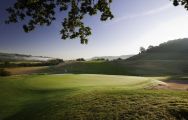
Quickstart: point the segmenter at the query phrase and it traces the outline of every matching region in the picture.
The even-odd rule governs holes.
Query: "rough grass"
[[[125,75],[144,76],[159,76],[178,75],[187,75],[188,68],[188,64],[187,60],[123,60],[119,61],[105,61],[95,62],[97,61],[76,62],[64,63],[60,65],[51,67],[49,67],[45,70],[42,72],[51,73],[66,73],[85,74],[98,74],[117,75]]]
[[[45,66],[42,66],[38,67],[17,67],[11,68],[7,68],[5,69],[13,75],[28,74],[40,73],[41,72],[45,69],[49,68]]]
[[[28,75],[5,77],[0,77],[0,119],[7,120],[72,120],[76,119],[81,120],[119,120],[162,120],[160,119],[169,120],[183,120],[187,120],[188,108],[188,95],[186,91],[175,91],[153,90],[147,90],[143,88],[159,83],[159,81],[155,79],[157,78],[141,77],[97,75],[78,75],[68,74],[66,75]]]
[[[116,75],[124,75],[129,74],[129,69],[124,66],[123,65],[116,62],[97,61],[86,61],[82,62],[73,62],[60,64],[60,65],[47,68],[45,72],[45,70],[42,72],[53,73],[67,73],[84,74],[99,74]]]

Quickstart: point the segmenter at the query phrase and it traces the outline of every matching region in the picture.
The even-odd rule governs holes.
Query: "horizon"
[[[139,51],[138,53],[134,54],[129,54],[115,55],[110,55],[106,56],[108,55],[100,56],[92,56],[87,58],[81,57],[79,57],[71,59],[66,59],[58,57],[47,56],[39,55],[25,54],[20,53],[8,52],[4,52],[0,51],[0,53],[7,54],[13,54],[24,55],[29,56],[27,55],[34,57],[41,57],[55,59],[61,59],[69,61],[69,60],[72,61],[70,60],[75,60],[80,58],[84,58],[86,61],[89,60],[97,58],[113,57],[117,57],[121,58],[123,56],[132,56],[137,55],[141,52]],[[157,45],[152,45],[150,46],[156,47],[160,45],[161,44],[167,43],[171,41],[177,41],[181,40],[188,39],[188,38],[179,38],[181,39],[176,39],[165,41],[167,42],[160,43]],[[145,48],[146,50],[149,48]]]
[[[79,39],[73,40],[61,40],[59,32],[60,28],[60,23],[61,17],[57,17],[57,21],[56,21],[49,27],[37,27],[35,31],[28,33],[24,33],[22,29],[22,23],[6,25],[2,22],[4,21],[7,15],[5,9],[9,7],[15,1],[7,1],[3,0],[5,1],[0,5],[1,10],[0,11],[1,19],[0,17],[1,23],[0,31],[1,37],[0,52],[12,53],[25,54],[29,54],[35,56],[46,56],[50,57],[67,59],[86,58],[91,58],[97,56],[115,56],[135,54],[139,53],[139,48],[142,46],[146,48],[150,45],[156,46],[161,43],[176,39],[184,38],[188,38],[187,34],[186,29],[188,25],[185,24],[188,19],[188,15],[186,10],[181,7],[174,7],[170,1],[158,0],[159,1],[144,0],[145,2],[136,0],[130,1],[121,0],[117,2],[118,1],[113,1],[111,8],[115,18],[106,22],[100,22],[99,15],[89,18],[85,18],[85,23],[91,27],[93,32],[89,40],[88,45],[81,45]],[[143,4],[147,1],[147,5]]]

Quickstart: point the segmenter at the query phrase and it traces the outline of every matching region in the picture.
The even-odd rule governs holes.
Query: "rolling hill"
[[[76,62],[64,63],[60,65],[51,68],[45,71],[52,73],[77,73],[98,74],[103,74],[124,75],[132,75],[145,76],[172,75],[183,75],[188,74],[188,38],[184,38],[186,39],[181,39],[169,41],[165,43],[163,43],[158,46],[153,47],[149,49],[142,53],[140,53],[125,60],[105,61],[96,61]]]
[[[123,59],[127,59],[135,55],[122,55],[120,56],[100,56],[99,58],[99,56],[91,58],[90,60],[102,59],[113,60],[120,58]]]
[[[158,75],[174,75],[187,74],[188,72],[188,40],[187,38],[185,39],[181,39],[169,41],[165,43],[163,43],[158,46],[153,47],[149,49],[148,49],[144,52],[129,58],[127,60],[123,61],[123,64],[135,70],[134,73],[136,73],[142,75],[153,75],[151,74]]]
[[[45,61],[53,58],[50,57],[40,56],[25,55],[23,54],[7,53],[0,53],[0,61]]]

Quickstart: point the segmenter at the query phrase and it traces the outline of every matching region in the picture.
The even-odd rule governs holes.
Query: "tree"
[[[184,6],[185,9],[188,10],[188,0],[171,0],[169,1],[173,1],[173,5],[176,6],[180,5]]]
[[[146,50],[144,47],[140,47],[140,53],[144,53]]]
[[[91,35],[91,28],[87,26],[84,25],[83,20],[85,16],[89,15],[91,16],[96,15],[99,11],[101,12],[101,16],[100,20],[105,21],[114,17],[111,11],[110,7],[110,3],[112,3],[112,0],[17,0],[17,2],[12,6],[14,7],[9,7],[7,10],[9,14],[8,20],[4,22],[8,24],[10,23],[14,23],[25,20],[28,22],[22,26],[25,32],[29,32],[33,30],[38,26],[46,25],[48,26],[56,19],[56,15],[57,9],[62,12],[64,12],[63,15],[67,17],[63,17],[62,22],[62,28],[60,31],[61,36],[62,34],[62,39],[64,39],[71,38],[69,39],[80,38],[81,44],[87,44],[88,42],[88,36]],[[188,10],[188,0],[171,0],[169,1],[173,1],[174,6],[182,5],[183,6]]]
[[[2,68],[0,68],[0,76],[10,76],[11,74],[11,73]]]
[[[76,61],[85,61],[85,59],[83,58],[80,58],[76,59]]]
[[[149,45],[147,49],[148,50],[149,50],[155,47],[151,45]]]
[[[97,14],[98,10],[99,11],[101,12],[101,16],[100,21],[105,21],[109,19],[112,19],[113,17],[112,13],[110,9],[110,4],[113,0],[17,0],[13,7],[9,7],[7,10],[9,14],[9,18],[4,22],[8,24],[10,23],[14,23],[25,20],[29,20],[27,24],[23,25],[23,28],[25,32],[29,32],[33,30],[38,26],[41,25],[45,25],[49,26],[56,18],[55,14],[59,8],[59,11],[64,12],[63,15],[67,15],[67,16],[63,18],[62,27],[61,31],[60,29],[60,34],[62,34],[62,39],[66,39],[69,38],[71,39],[76,38],[80,38],[82,44],[87,44],[88,40],[87,36],[91,35],[91,28],[87,26],[85,26],[83,22],[83,18],[88,15],[92,16]]]

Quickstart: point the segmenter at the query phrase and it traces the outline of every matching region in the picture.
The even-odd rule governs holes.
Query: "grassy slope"
[[[112,62],[98,61],[87,61],[85,62],[74,62],[62,64],[60,65],[47,68],[44,72],[51,73],[67,73],[65,72],[69,73],[84,74],[99,74],[116,75],[124,75],[130,71],[128,69],[124,69],[126,68],[120,64],[116,62]]]
[[[188,74],[188,55],[187,57],[188,51],[188,47],[187,49],[188,43],[188,39],[186,38],[187,39],[182,39],[169,41],[165,43],[163,43],[159,45],[147,50],[147,51],[140,54],[134,56],[124,61],[124,63],[127,67],[128,66],[136,70],[134,72],[141,75],[177,75]]]
[[[179,40],[176,40],[167,42],[160,45],[152,48],[143,53],[134,56],[126,60],[114,61],[107,62],[105,61],[80,62],[74,62],[66,64],[63,64],[59,66],[53,67],[46,71],[53,73],[63,73],[66,71],[69,73],[80,73],[99,74],[103,74],[124,75],[131,75],[146,76],[150,75],[151,76],[156,76],[161,75],[159,76],[168,75],[187,75],[188,73],[188,55],[187,57],[188,51],[188,39],[183,39]]]
[[[176,92],[174,91],[164,91],[150,90],[142,89],[148,86],[158,83],[157,78],[141,77],[119,76],[95,75],[71,75],[33,75],[13,76],[4,78],[0,77],[0,119],[2,118],[6,120],[43,120],[82,119],[94,120],[105,119],[109,120],[116,119],[124,119],[129,120],[133,119],[146,120],[158,120],[165,119],[163,120],[176,119],[187,119],[188,109],[188,99],[187,92],[183,91]]]

